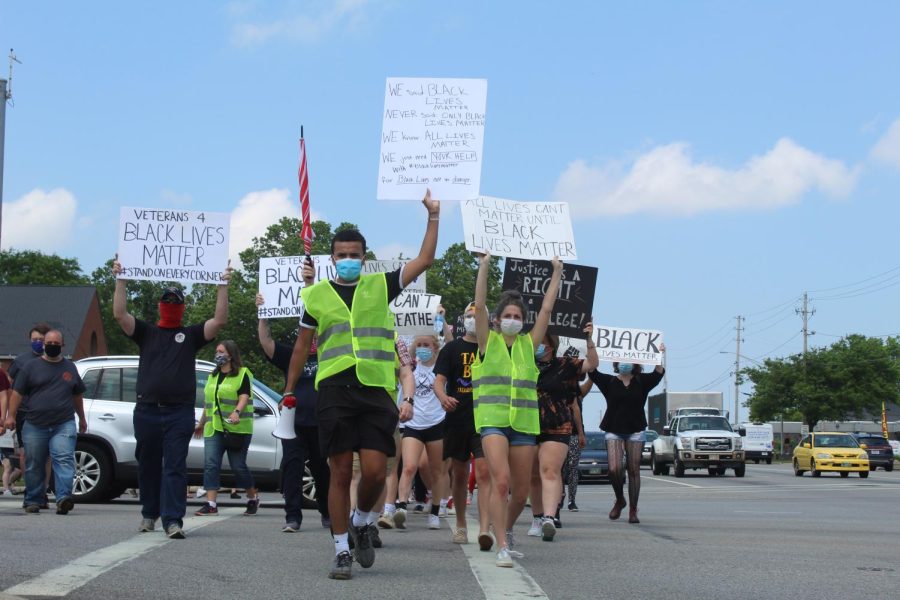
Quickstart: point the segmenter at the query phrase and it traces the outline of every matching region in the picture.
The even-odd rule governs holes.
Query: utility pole
[[[815,331],[810,332],[808,327],[809,323],[809,318],[815,314],[815,309],[810,310],[808,304],[808,293],[804,291],[803,298],[803,309],[795,309],[795,313],[802,316],[803,324],[802,332],[803,334],[803,352],[804,358],[808,350],[808,335],[815,335]]]
[[[8,80],[0,78],[0,248],[2,248],[2,223],[3,201],[3,183],[4,161],[5,129],[5,123],[6,105],[12,98],[12,76],[13,62],[23,64],[16,57],[13,49],[10,49],[9,56],[9,75]]]
[[[741,335],[743,329],[741,325],[743,317],[739,315],[736,318],[736,343],[735,366],[735,383],[734,414],[733,418],[736,426],[739,426],[739,400],[740,394],[739,390],[740,382],[740,345],[742,340]]]

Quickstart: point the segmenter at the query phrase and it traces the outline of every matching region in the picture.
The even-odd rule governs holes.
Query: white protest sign
[[[559,347],[557,350],[557,357],[568,356],[572,356],[576,358],[585,358],[587,353],[587,340],[571,337],[559,336]]]
[[[377,192],[377,199],[421,200],[429,187],[433,197],[442,200],[458,200],[475,198],[479,195],[486,106],[487,81],[482,79],[405,78],[387,78]]]
[[[659,365],[662,361],[662,353],[659,346],[663,343],[663,335],[661,331],[605,326],[600,326],[596,328],[597,344],[597,351],[600,359],[615,362],[627,362],[651,365]]]
[[[514,258],[550,260],[556,255],[562,261],[577,259],[576,251],[568,203],[524,202],[482,196],[476,199],[462,201],[461,207],[466,249],[477,252],[489,252],[493,255]]]
[[[390,259],[388,260],[368,260],[363,263],[361,274],[366,274],[395,271],[410,261],[406,259]],[[316,277],[315,281],[330,280],[336,278],[336,269],[331,259],[331,255],[313,255],[312,257],[314,266],[316,270]],[[405,292],[426,292],[425,273],[423,272],[405,288]]]
[[[226,213],[149,209],[122,207],[120,213],[118,259],[123,268],[120,279],[160,281],[177,281],[185,284],[200,283],[219,283],[228,263],[228,255],[230,224],[230,214]]]
[[[399,335],[414,335],[435,334],[434,320],[438,306],[441,300],[441,296],[432,294],[414,293],[404,293],[392,302],[390,307],[395,315],[395,328]]]
[[[264,304],[257,307],[258,313],[258,318],[272,318],[299,317],[302,313],[303,304],[300,295],[300,291],[304,286],[302,275],[302,270],[305,256],[288,256],[286,257],[261,257],[259,265],[258,292],[263,296]]]

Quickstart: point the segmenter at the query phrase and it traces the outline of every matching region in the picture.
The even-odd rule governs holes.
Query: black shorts
[[[443,421],[435,425],[424,429],[414,429],[408,426],[404,428],[402,434],[403,438],[411,438],[416,439],[424,443],[439,441],[443,440],[444,436],[444,423]]]
[[[22,435],[22,429],[24,424],[25,416],[23,411],[17,412],[15,421],[16,425],[15,433],[16,441],[18,448],[24,448],[24,441]]]
[[[399,418],[399,411],[393,400],[384,388],[339,385],[335,386],[321,386],[318,392],[317,410],[320,447],[324,456],[333,456],[345,452],[366,449],[379,451],[388,456],[395,456],[396,448],[393,437]]]
[[[537,436],[537,443],[540,444],[544,442],[556,442],[564,444],[568,446],[570,442],[571,435],[567,434],[541,434]]]
[[[448,458],[463,462],[467,462],[472,455],[476,458],[484,458],[484,453],[480,434],[469,428],[461,429],[450,427],[446,427],[444,436],[443,457],[446,461]]]

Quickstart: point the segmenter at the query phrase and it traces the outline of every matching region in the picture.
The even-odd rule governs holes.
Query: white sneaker
[[[439,530],[441,527],[441,523],[439,515],[428,514],[428,528],[432,530]]]
[[[540,517],[534,517],[531,525],[528,531],[527,535],[531,537],[540,537],[542,534],[542,522]]]
[[[512,568],[514,564],[509,551],[507,547],[502,547],[498,553],[495,564],[499,567]]]
[[[509,555],[513,558],[519,559],[524,558],[524,554],[514,549],[516,545],[515,536],[511,529],[506,532],[506,534],[508,551]]]
[[[442,506],[439,508],[439,512],[438,514],[439,518],[447,518],[448,514],[448,509],[446,506]]]
[[[3,496],[12,496],[14,495],[12,490],[8,489],[5,489],[3,492]]]
[[[206,496],[206,490],[202,487],[201,487],[196,490],[195,495],[196,498],[201,498],[205,496]]]
[[[393,524],[396,529],[406,529],[407,510],[403,508],[397,508],[393,515]]]
[[[553,522],[553,518],[545,517],[541,522],[541,534],[543,541],[552,542],[557,530]]]

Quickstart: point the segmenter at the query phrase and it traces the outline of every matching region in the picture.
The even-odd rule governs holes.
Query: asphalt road
[[[232,502],[221,517],[188,519],[188,540],[170,542],[160,533],[136,534],[140,511],[134,500],[121,499],[106,505],[80,505],[65,518],[47,510],[38,515],[23,515],[20,497],[0,499],[0,592],[28,597],[63,597],[82,600],[226,597],[231,598],[365,598],[369,599],[530,597],[535,598],[630,598],[753,599],[894,598],[900,588],[900,560],[898,556],[900,473],[875,472],[867,479],[831,476],[795,478],[788,465],[748,465],[745,479],[689,474],[686,478],[654,477],[644,468],[639,525],[607,520],[613,497],[608,485],[582,485],[578,493],[579,513],[563,512],[563,527],[553,544],[526,537],[528,514],[521,518],[516,537],[525,556],[514,570],[495,568],[492,555],[451,544],[449,529],[428,531],[423,516],[412,515],[407,532],[382,531],[385,548],[379,551],[373,569],[354,568],[354,580],[339,583],[325,578],[332,558],[332,541],[311,511],[298,534],[280,533],[283,516],[274,494],[256,517],[242,517],[240,505]]]

